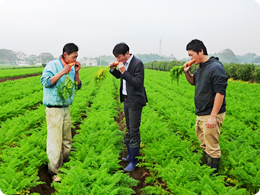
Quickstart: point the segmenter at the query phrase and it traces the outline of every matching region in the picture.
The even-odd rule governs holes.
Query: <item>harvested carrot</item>
[[[188,66],[191,66],[195,61],[195,59],[192,60],[187,63]]]
[[[182,66],[174,66],[170,71],[170,77],[172,78],[172,82],[174,78],[175,79],[177,80],[177,84],[179,84],[179,78],[180,76],[183,72],[184,65]],[[191,66],[195,61],[195,59],[192,60],[187,63],[188,66]]]
[[[119,62],[114,62],[113,65],[115,66],[119,65]]]
[[[71,66],[71,67],[75,65],[77,63],[75,62],[67,64]]]
[[[97,83],[104,79],[106,76],[106,71],[110,66],[110,65],[105,68],[106,69],[100,68],[95,78],[95,80]],[[113,66],[115,66],[119,65],[119,62],[115,62],[114,61]]]

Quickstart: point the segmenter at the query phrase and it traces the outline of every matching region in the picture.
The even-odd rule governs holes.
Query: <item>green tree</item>
[[[44,65],[45,64],[46,64],[50,61],[55,59],[52,54],[48,53],[41,53],[38,57]]]
[[[33,55],[31,55],[26,58],[26,62],[31,65],[35,65],[36,61],[37,57],[38,59],[37,55],[31,54]]]
[[[9,63],[10,64],[15,64],[15,61],[18,59],[14,51],[5,49],[0,49],[0,63],[3,64]]]

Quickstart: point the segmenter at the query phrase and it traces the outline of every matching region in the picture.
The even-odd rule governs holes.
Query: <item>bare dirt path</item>
[[[3,78],[0,79],[0,83],[3,82],[5,82],[9,80],[16,80],[25,78],[30,77],[41,75],[43,73],[37,73],[33,74],[25,75],[13,77]]]

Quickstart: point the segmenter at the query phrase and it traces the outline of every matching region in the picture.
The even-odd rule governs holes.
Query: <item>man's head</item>
[[[188,51],[188,55],[192,58],[190,59],[196,59],[195,64],[198,64],[204,62],[208,59],[208,55],[207,50],[203,42],[199,40],[195,39],[193,40],[187,44],[186,49]]]
[[[63,58],[66,63],[69,63],[76,62],[76,60],[78,56],[78,46],[77,46],[73,43],[70,43],[66,44],[63,48],[62,58]]]
[[[128,45],[124,43],[120,43],[116,45],[113,50],[113,54],[116,58],[118,62],[120,62],[124,63],[130,58],[129,49]]]

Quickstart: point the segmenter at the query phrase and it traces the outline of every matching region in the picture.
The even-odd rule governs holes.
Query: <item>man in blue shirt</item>
[[[42,73],[41,82],[43,86],[43,103],[46,107],[47,135],[47,153],[49,161],[48,167],[50,175],[54,175],[53,180],[58,181],[61,179],[57,177],[58,169],[62,166],[64,159],[66,160],[71,150],[71,143],[72,139],[71,130],[71,120],[69,104],[70,106],[74,100],[75,88],[80,89],[81,87],[81,82],[79,74],[79,71],[81,67],[80,63],[76,61],[78,54],[78,48],[74,43],[69,43],[64,46],[62,55],[59,59],[51,61],[47,64]],[[73,87],[69,90],[73,91],[67,97],[63,97],[58,94],[62,88],[61,87],[69,78],[72,83],[76,82],[76,86],[72,85]]]

